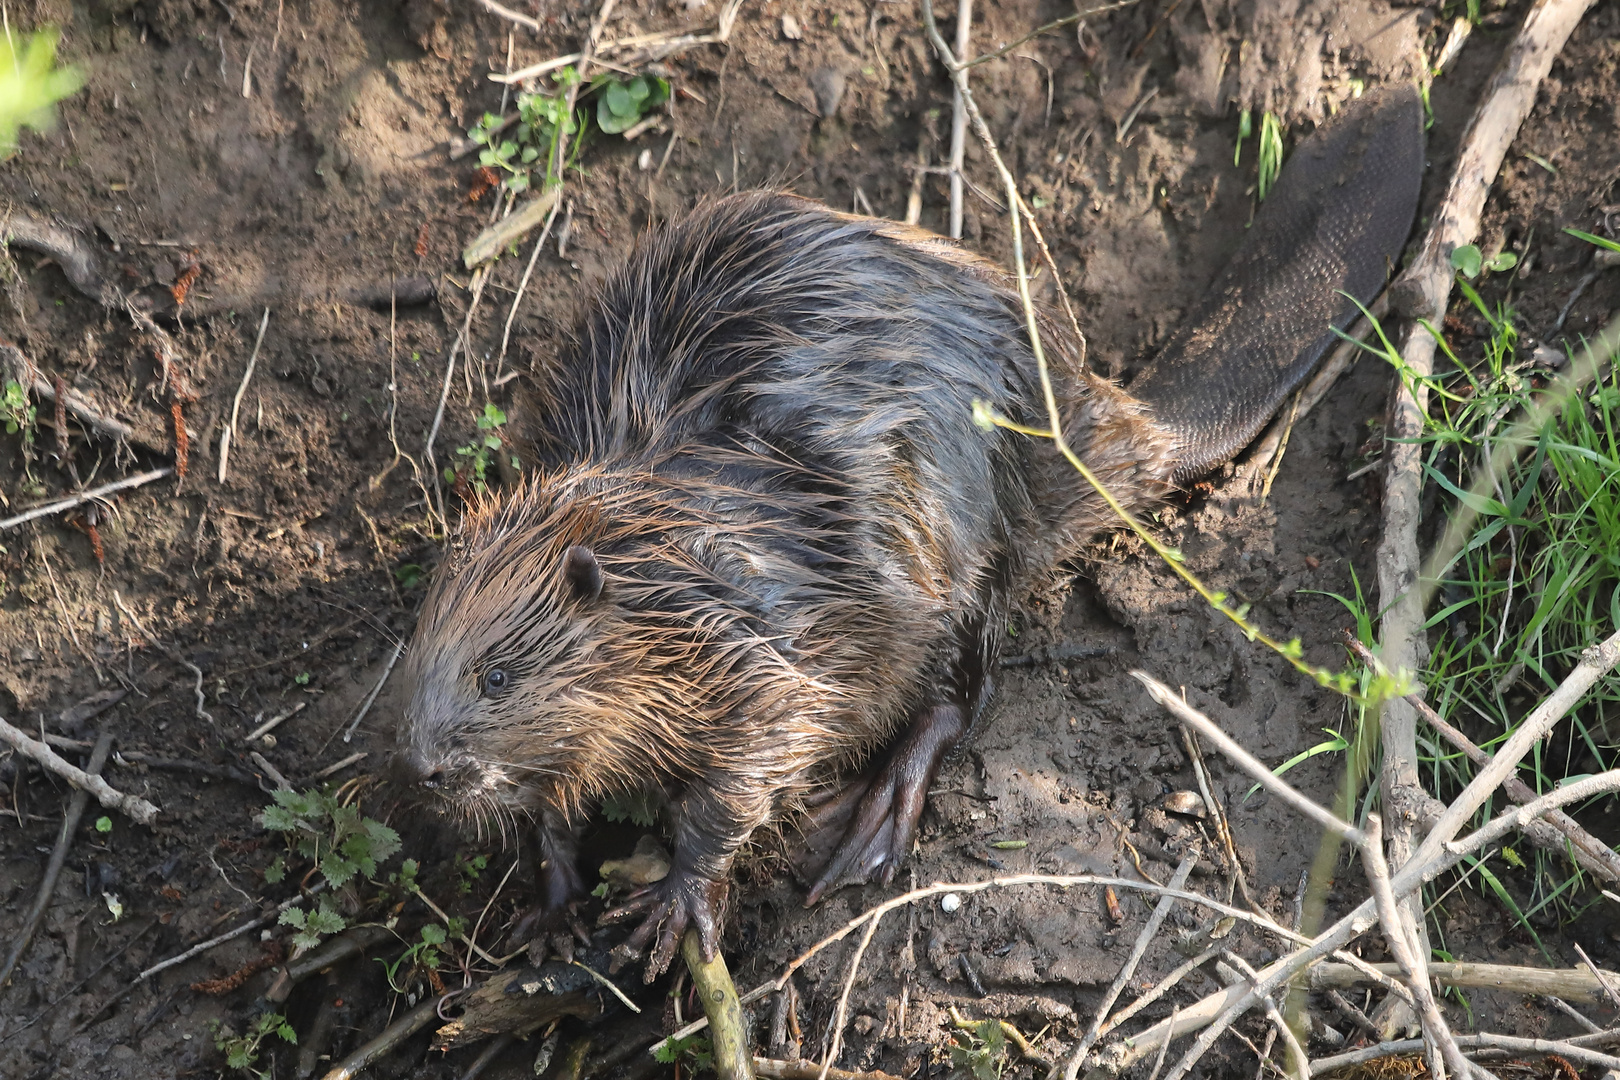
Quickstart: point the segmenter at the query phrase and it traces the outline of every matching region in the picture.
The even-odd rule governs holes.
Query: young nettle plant
[[[329,887],[312,910],[294,908],[281,913],[280,924],[295,927],[294,945],[301,949],[313,948],[324,937],[344,930],[348,923],[334,901],[332,893],[347,886],[358,877],[374,881],[378,868],[400,850],[400,839],[394,830],[372,819],[362,817],[353,806],[343,804],[323,791],[296,792],[285,789],[275,792],[275,804],[264,809],[257,819],[266,830],[284,833],[295,855],[310,861]],[[266,882],[281,882],[287,871],[286,856],[279,856],[265,871]]]
[[[244,1035],[236,1035],[232,1029],[216,1020],[211,1023],[216,1048],[226,1056],[227,1066],[231,1069],[247,1073],[263,1080],[270,1080],[273,1070],[256,1068],[261,1044],[273,1033],[288,1043],[297,1044],[296,1032],[283,1016],[274,1012],[261,1015]]]

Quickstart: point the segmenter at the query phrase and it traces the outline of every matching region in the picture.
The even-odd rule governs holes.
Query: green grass
[[[1434,571],[1438,590],[1427,624],[1434,650],[1423,678],[1435,708],[1489,751],[1512,735],[1518,724],[1577,664],[1579,653],[1620,626],[1620,378],[1613,368],[1551,416],[1538,432],[1516,432],[1512,423],[1534,403],[1546,378],[1521,359],[1514,310],[1487,303],[1465,277],[1457,285],[1485,331],[1464,351],[1442,340],[1424,460],[1425,473],[1450,515],[1465,510],[1473,521],[1455,557]],[[1550,738],[1537,745],[1519,771],[1519,778],[1539,794],[1566,779],[1620,766],[1620,679],[1603,679]],[[1539,944],[1531,921],[1544,912],[1561,920],[1574,916],[1583,901],[1578,872],[1564,857],[1523,846],[1518,865],[1477,863],[1478,877]],[[1472,778],[1475,767],[1460,753],[1429,732],[1420,747],[1428,789],[1444,801]],[[1491,454],[1506,444],[1514,451],[1492,475]]]

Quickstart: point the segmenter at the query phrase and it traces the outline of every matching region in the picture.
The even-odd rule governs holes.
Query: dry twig
[[[98,775],[81,770],[56,754],[49,746],[32,738],[24,732],[0,718],[0,740],[10,745],[19,753],[66,780],[75,787],[96,797],[102,806],[121,812],[141,825],[151,825],[159,813],[159,808],[139,797],[122,793],[113,788]]]
[[[171,475],[175,470],[171,467],[165,467],[128,477],[81,492],[73,496],[41,505],[7,519],[0,520],[0,532],[36,519],[69,510],[88,502],[102,499],[117,492],[142,486]]]
[[[116,606],[134,625],[136,629],[156,647],[173,661],[188,669],[194,675],[195,681],[194,691],[196,698],[195,712],[198,717],[214,724],[214,718],[204,708],[206,701],[203,689],[204,677],[200,667],[180,655],[177,651],[160,640],[146,628],[140,619],[123,601],[118,591],[114,589],[113,596]]]
[[[443,998],[432,997],[388,1027],[379,1035],[364,1044],[324,1075],[323,1080],[351,1080],[379,1058],[419,1031],[437,1017]]]
[[[1386,428],[1386,466],[1383,501],[1385,527],[1376,557],[1383,659],[1392,670],[1419,671],[1424,660],[1422,630],[1428,589],[1419,586],[1418,530],[1422,489],[1422,437],[1427,413],[1426,378],[1433,373],[1436,338],[1415,320],[1426,319],[1432,327],[1442,325],[1452,284],[1451,252],[1477,236],[1485,200],[1511,143],[1534,104],[1536,91],[1556,56],[1590,4],[1590,0],[1538,0],[1504,56],[1462,139],[1456,168],[1417,257],[1395,286],[1393,305],[1415,319],[1401,346],[1404,363],[1415,377],[1408,385],[1398,380]],[[1390,859],[1398,868],[1407,862],[1418,805],[1426,798],[1418,771],[1416,744],[1416,711],[1402,699],[1385,702],[1381,718],[1383,756],[1381,795],[1389,825]],[[1416,954],[1420,964],[1429,954],[1421,897],[1403,899],[1404,918],[1417,928]],[[1452,814],[1452,829],[1461,822]]]
[[[229,454],[235,435],[240,406],[256,366],[257,359],[266,333],[271,308],[266,307],[264,311],[247,367],[233,399],[229,421],[221,436],[219,448],[219,461],[216,480],[223,485],[227,475]]]

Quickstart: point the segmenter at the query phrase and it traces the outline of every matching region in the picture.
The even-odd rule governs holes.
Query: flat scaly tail
[[[1416,89],[1396,85],[1355,100],[1295,149],[1234,257],[1158,356],[1128,388],[1177,446],[1172,481],[1181,485],[1224,462],[1245,446],[1310,374],[1335,337],[1360,313],[1344,293],[1370,305],[1398,262],[1417,208],[1424,159],[1423,112]]]

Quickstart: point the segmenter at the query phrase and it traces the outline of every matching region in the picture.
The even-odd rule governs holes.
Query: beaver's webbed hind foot
[[[828,891],[840,885],[879,881],[890,883],[911,845],[930,785],[942,759],[965,734],[967,726],[961,707],[943,703],[920,712],[881,769],[853,785],[829,803],[810,813],[806,832],[842,829],[842,838],[810,890],[805,904],[813,905]],[[808,844],[813,851],[818,846],[812,834]]]
[[[728,886],[726,878],[712,879],[692,871],[673,868],[664,879],[630,895],[623,905],[604,913],[599,922],[612,925],[644,914],[643,921],[624,942],[612,950],[614,970],[638,957],[650,942],[656,941],[646,965],[644,981],[650,983],[668,969],[687,929],[696,929],[704,961],[712,961],[717,952]]]

